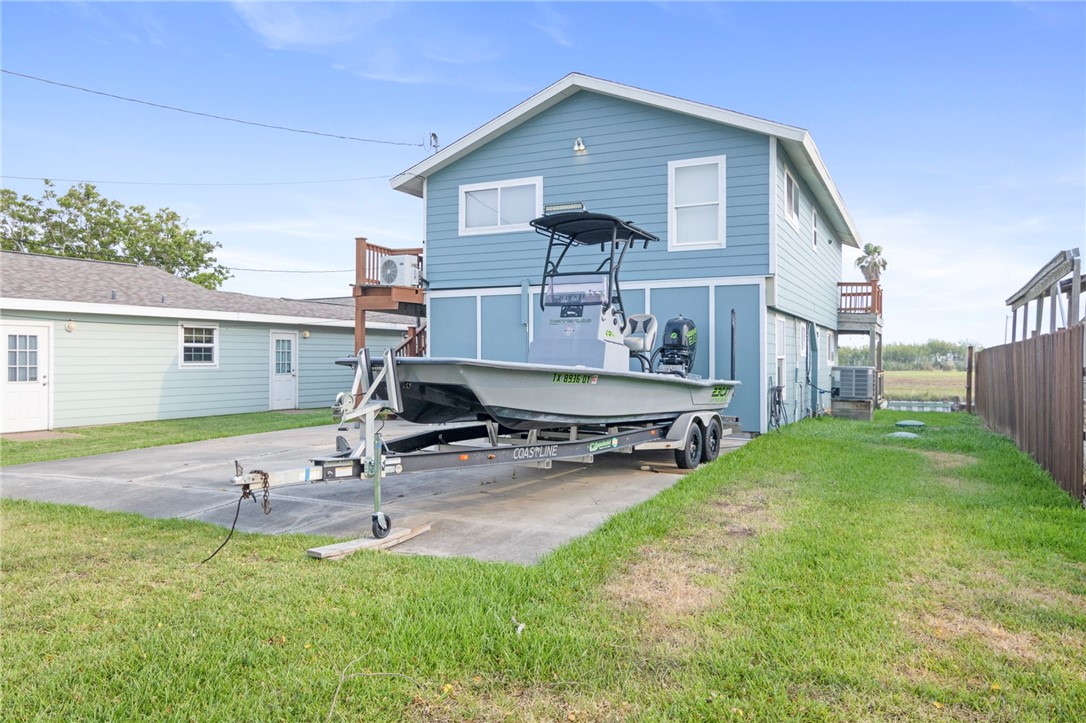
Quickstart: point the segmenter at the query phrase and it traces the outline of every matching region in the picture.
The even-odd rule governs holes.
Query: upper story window
[[[726,167],[726,156],[711,157],[673,161],[668,163],[668,195],[669,199],[668,240],[669,251],[717,248],[725,247]]]
[[[788,221],[794,226],[798,227],[799,222],[800,200],[800,190],[794,178],[790,172],[786,170],[785,175],[785,215]]]
[[[179,327],[179,367],[190,367],[213,368],[218,366],[218,329],[216,325],[210,324],[193,325],[182,323]]]
[[[817,251],[819,240],[819,218],[817,210],[812,208],[812,234],[811,238],[813,250]]]
[[[542,195],[543,181],[542,176],[485,183],[464,185],[459,187],[459,235],[500,233],[529,230],[529,222],[542,215]]]

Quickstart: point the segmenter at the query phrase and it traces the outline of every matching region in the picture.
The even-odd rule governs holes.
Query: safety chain
[[[262,503],[262,508],[265,515],[269,515],[271,511],[270,498],[270,494],[269,473],[259,470],[254,470],[253,473],[261,476],[262,482],[262,488],[263,494]]]

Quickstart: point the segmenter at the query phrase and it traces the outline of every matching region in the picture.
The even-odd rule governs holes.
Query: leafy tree
[[[51,181],[47,181],[41,198],[18,194],[9,189],[0,189],[0,237],[3,249],[70,257],[135,263],[157,267],[211,289],[217,289],[232,274],[211,254],[222,245],[208,240],[209,232],[187,228],[187,221],[170,209],[161,209],[153,213],[141,205],[129,207],[101,196],[93,185],[83,183],[73,186],[64,195],[58,195]]]
[[[880,277],[883,270],[887,267],[888,263],[886,259],[882,257],[882,246],[866,243],[862,251],[862,255],[856,259],[855,264],[861,271],[867,281],[877,281]]]

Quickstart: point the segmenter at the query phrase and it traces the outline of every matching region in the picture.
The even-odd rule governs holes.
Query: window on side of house
[[[543,181],[542,176],[459,186],[459,235],[503,233],[530,230],[529,222],[542,215]]]
[[[214,368],[218,366],[219,352],[219,337],[217,325],[204,323],[198,324],[182,323],[179,327],[179,366],[183,368]]]
[[[819,235],[819,218],[817,210],[812,208],[812,235],[811,237],[813,250],[818,251]]]
[[[786,170],[785,175],[785,214],[786,218],[793,226],[798,228],[799,221],[800,201],[800,190],[791,172]]]
[[[809,339],[809,324],[805,321],[800,321],[799,323],[797,344],[798,348],[798,356],[802,359],[806,359],[808,355]]]
[[[668,250],[675,251],[720,248],[725,247],[726,233],[726,156],[710,157],[672,161],[668,163],[668,192],[669,204],[668,227]]]
[[[827,362],[832,365],[837,362],[837,354],[836,337],[833,332],[827,332]]]

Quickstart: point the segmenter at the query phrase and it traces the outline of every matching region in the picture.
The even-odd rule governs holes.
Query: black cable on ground
[[[239,498],[235,515],[231,528],[227,537],[217,549],[209,556],[200,563],[201,565],[206,563],[221,551],[230,540],[235,529],[237,521],[239,517],[241,504],[246,497],[246,493],[243,493]]]

